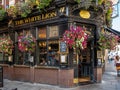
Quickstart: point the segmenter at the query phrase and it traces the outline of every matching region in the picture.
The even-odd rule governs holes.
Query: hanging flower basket
[[[36,44],[36,40],[30,33],[29,35],[23,36],[23,35],[18,37],[18,47],[21,52],[34,52]]]
[[[11,55],[12,53],[12,51],[14,46],[13,45],[13,41],[9,38],[11,37],[3,36],[5,37],[0,37],[0,52],[1,52]]]
[[[63,40],[67,45],[69,48],[74,48],[72,49],[77,48],[83,49],[87,47],[87,40],[88,36],[85,32],[85,31],[82,27],[78,27],[74,28],[73,26],[69,29],[71,30],[66,30],[64,34],[63,35]]]
[[[103,49],[114,49],[118,42],[119,39],[120,38],[112,33],[104,33],[106,34],[101,34],[98,42],[100,46],[98,47],[102,50]]]

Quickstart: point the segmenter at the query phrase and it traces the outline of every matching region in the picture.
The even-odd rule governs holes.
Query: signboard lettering
[[[43,14],[36,16],[31,17],[20,20],[15,21],[15,26],[24,24],[37,21],[42,20],[49,19],[57,16],[57,13],[55,12],[51,12],[49,13]]]

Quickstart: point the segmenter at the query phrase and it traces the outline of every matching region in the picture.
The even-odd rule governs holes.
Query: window
[[[39,65],[47,65],[47,60],[46,62],[47,56],[47,45],[46,41],[40,41],[39,44],[39,63],[38,61]]]
[[[49,38],[52,38],[60,36],[59,35],[59,33],[58,26],[53,26],[49,27]]]
[[[4,51],[2,51],[3,49],[2,50],[0,50],[0,62],[1,64],[8,64],[9,63],[8,57],[9,57],[9,53],[8,54],[9,51],[8,48],[6,46],[0,47],[0,48],[3,48],[4,47]],[[8,33],[5,33],[0,35],[0,38],[2,38],[3,39],[3,41],[7,41],[5,39],[9,38],[9,36]],[[6,43],[5,45],[7,45]],[[6,37],[8,37],[6,38]],[[5,37],[5,38],[4,38]],[[1,44],[2,44],[2,43]]]
[[[30,65],[34,63],[34,52],[28,52],[27,50],[24,52],[20,51],[18,47],[18,45],[17,45],[16,49],[16,53],[15,56],[16,54],[16,59],[15,64],[22,65]],[[31,32],[28,30],[24,30],[20,32],[17,32],[17,38],[22,35],[24,35],[25,36],[29,34]],[[27,49],[27,48],[26,47],[26,49]]]
[[[59,66],[59,40],[54,40],[56,41],[49,41],[48,44],[48,65],[51,66]]]
[[[42,39],[46,38],[46,28],[40,28],[38,32],[39,33],[38,37]]]
[[[39,51],[39,60],[37,61],[37,65],[48,66],[54,66],[52,67],[57,66],[59,66],[59,33],[58,26],[49,26],[48,28],[44,27],[39,29],[38,34],[39,39],[38,43]],[[51,38],[55,38],[54,40]],[[47,34],[48,32],[48,36]]]
[[[51,41],[47,41],[49,42],[43,41],[39,41],[39,60],[38,65],[54,66],[59,66],[59,40],[55,40]]]

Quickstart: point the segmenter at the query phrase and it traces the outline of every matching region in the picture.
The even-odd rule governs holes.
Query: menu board
[[[65,42],[60,42],[60,52],[67,52],[67,46]]]

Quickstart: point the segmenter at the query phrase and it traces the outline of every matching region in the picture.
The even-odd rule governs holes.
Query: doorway
[[[80,84],[89,83],[90,83],[93,78],[92,79],[93,73],[93,60],[94,60],[92,55],[94,55],[94,51],[92,49],[91,51],[92,44],[93,43],[89,41],[87,47],[88,48],[84,48],[86,49],[80,51],[80,53],[78,55],[78,61],[79,59],[78,64],[78,81]]]

